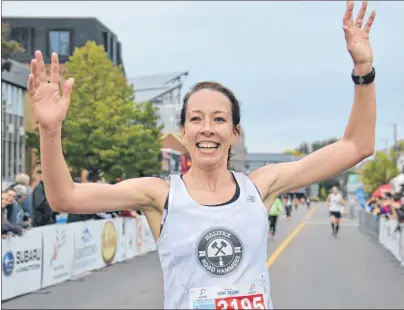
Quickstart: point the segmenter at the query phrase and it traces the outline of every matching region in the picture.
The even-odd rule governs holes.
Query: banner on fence
[[[65,281],[74,277],[133,257],[156,249],[155,243],[146,219],[143,215],[137,218],[118,218],[103,220],[94,220],[64,224],[58,224],[34,228],[26,231],[22,237],[9,237],[2,241],[2,300],[8,299]]]
[[[23,236],[9,237],[6,240],[2,240],[2,300],[8,299],[20,295],[41,289],[42,260],[42,231],[38,229],[32,229],[25,232]]]
[[[104,264],[104,266],[116,263],[117,261],[117,257],[121,255],[118,253],[118,237],[121,230],[120,229],[122,218],[115,218],[117,219],[105,220],[99,221],[101,226],[102,231],[101,252],[100,250],[102,260]]]
[[[120,229],[120,234],[119,249],[120,247],[119,255],[117,259],[119,261],[123,261],[132,258],[136,255],[136,233],[137,235],[136,218],[122,218]]]
[[[46,287],[69,280],[72,272],[74,247],[73,233],[72,229],[74,224],[69,224],[65,225],[51,225],[42,227],[43,241],[43,266],[42,287]]]
[[[102,259],[101,250],[103,228],[104,220],[91,220],[89,221],[72,223],[71,225],[73,230],[74,241],[73,262],[72,275],[75,276],[82,274],[86,272],[102,268],[105,264]]]

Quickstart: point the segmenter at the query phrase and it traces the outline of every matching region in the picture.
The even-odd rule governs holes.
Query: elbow
[[[353,145],[353,150],[351,146],[351,148],[355,153],[357,157],[359,162],[371,156],[375,153],[375,144],[373,140],[373,142],[365,143],[363,141],[359,141],[359,142],[346,139],[344,140],[347,141],[352,145]]]
[[[54,201],[50,200],[48,201],[51,208],[54,212],[61,213],[68,213],[73,214],[75,213],[73,209],[74,204],[67,200],[68,201]]]
[[[357,150],[356,154],[357,159],[356,162],[359,163],[366,159],[374,154],[375,151],[374,148],[362,148],[359,150]]]
[[[363,160],[371,156],[375,153],[375,145],[373,144],[368,146],[362,146],[358,151],[360,155],[362,161]]]
[[[374,147],[364,150],[363,155],[363,159],[365,159],[371,156],[375,153],[375,148]]]

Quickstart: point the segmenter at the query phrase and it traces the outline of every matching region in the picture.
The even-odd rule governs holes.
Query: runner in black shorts
[[[345,202],[337,187],[335,185],[332,189],[332,193],[328,196],[328,205],[329,209],[330,219],[332,230],[332,234],[335,238],[336,237],[339,231],[339,227],[341,215]]]

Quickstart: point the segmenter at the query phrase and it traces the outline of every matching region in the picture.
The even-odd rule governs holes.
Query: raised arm
[[[159,207],[162,203],[159,198],[166,190],[168,193],[168,186],[163,180],[156,178],[143,178],[126,180],[115,185],[91,183],[74,184],[62,152],[61,135],[62,123],[66,116],[70,100],[74,79],[69,79],[65,82],[62,97],[59,93],[59,67],[58,56],[54,52],[51,57],[51,75],[47,78],[42,53],[36,50],[35,57],[31,63],[31,72],[28,82],[28,91],[31,97],[34,119],[39,123],[41,163],[43,177],[47,198],[53,210],[57,211],[80,214],[103,212],[134,208]]]
[[[298,161],[290,163],[284,163],[261,167],[252,173],[251,177],[255,182],[263,197],[270,196],[275,197],[281,193],[296,189],[326,179],[352,167],[374,153],[375,141],[376,105],[375,83],[364,85],[355,85],[352,110],[342,140],[322,148]],[[375,11],[372,12],[366,25],[362,28],[362,24],[368,2],[364,1],[354,25],[352,14],[354,3],[348,2],[343,21],[345,36],[348,50],[352,57],[354,64],[354,71],[356,76],[368,75],[372,71],[373,55],[369,40],[369,32],[375,17]]]

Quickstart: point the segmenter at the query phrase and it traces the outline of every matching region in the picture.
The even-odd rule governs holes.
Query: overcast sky
[[[345,1],[301,2],[156,2],[88,2],[82,1],[70,2],[2,1],[2,16],[50,17],[75,16],[96,17],[117,35],[122,44],[124,65],[128,77],[185,70],[190,72],[185,89],[198,81],[207,80],[217,81],[231,88],[240,99],[242,106],[242,123],[246,136],[246,144],[249,152],[277,152],[297,146],[303,141],[310,141],[342,136],[353,100],[353,85],[350,77],[352,61],[346,49],[342,28],[342,18],[345,8]],[[399,137],[404,138],[404,2],[370,1],[369,9],[377,9],[377,16],[371,34],[371,42],[374,50],[378,99],[377,148],[385,148],[387,140],[391,147],[393,140],[393,123],[397,123]],[[360,7],[357,1],[355,12]]]

